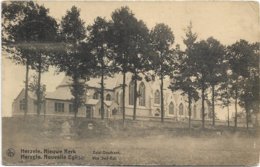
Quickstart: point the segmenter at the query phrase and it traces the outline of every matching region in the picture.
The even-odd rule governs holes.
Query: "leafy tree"
[[[216,94],[217,100],[220,101],[223,108],[226,107],[227,107],[228,113],[228,127],[230,127],[230,117],[229,108],[232,103],[232,81],[231,77],[232,71],[229,64],[228,59],[227,48],[225,48],[225,53],[223,63],[223,70],[222,83],[221,81],[217,89]]]
[[[192,63],[193,70],[195,73],[197,84],[198,82],[197,88],[201,89],[202,109],[202,126],[204,129],[205,115],[205,103],[204,103],[206,98],[205,93],[206,89],[210,86],[211,87],[212,95],[212,101],[211,101],[213,116],[213,127],[215,124],[215,103],[214,105],[215,99],[216,85],[217,85],[222,82],[225,77],[226,72],[225,68],[224,57],[225,53],[223,45],[212,37],[211,37],[206,40],[203,40],[198,42],[194,44],[194,48],[192,50],[193,54],[192,55],[193,58],[191,59]]]
[[[215,101],[216,87],[219,83],[223,82],[226,74],[226,67],[224,59],[225,52],[224,50],[224,46],[218,41],[212,37],[211,37],[207,39],[208,51],[207,60],[208,60],[205,65],[208,67],[207,81],[209,84],[211,88],[211,92],[212,100],[211,98],[212,110],[212,116],[213,114],[212,121],[213,121],[212,124],[214,127],[215,123]]]
[[[192,57],[192,50],[194,46],[194,44],[197,38],[197,34],[193,33],[192,30],[192,26],[191,22],[186,31],[186,37],[183,41],[186,46],[186,48],[185,52],[179,51],[181,50],[177,47],[175,52],[178,56],[178,59],[175,72],[171,76],[172,80],[171,84],[169,88],[173,91],[177,90],[181,90],[182,91],[182,95],[187,95],[188,97],[189,120],[189,129],[191,126],[191,107],[192,101],[197,101],[199,98],[198,93],[196,89],[196,85],[194,75],[194,71],[192,68],[193,64]]]
[[[74,6],[71,8],[72,9],[67,11],[65,16],[63,18],[62,16],[61,27],[61,37],[64,42],[67,42],[71,44],[72,45],[78,44],[80,42],[85,39],[86,35],[86,29],[84,25],[85,24],[83,20],[80,17],[80,10],[75,6]]]
[[[207,62],[210,61],[210,57],[208,55],[208,45],[205,39],[194,44],[194,48],[192,50],[193,54],[191,54],[192,58],[191,59],[193,63],[192,64],[192,71],[193,69],[195,73],[196,84],[197,82],[196,88],[200,89],[201,91],[202,113],[202,128],[204,128],[205,118],[205,92],[208,87],[207,81],[208,69]]]
[[[232,98],[231,93],[231,83],[229,78],[227,76],[225,80],[225,81],[220,84],[217,92],[216,95],[218,97],[217,100],[221,101],[222,104],[221,104],[223,108],[226,107],[227,107],[228,115],[228,127],[230,127],[230,118],[229,107],[231,104],[232,103],[231,98]]]
[[[163,85],[163,81],[165,77],[165,76],[169,75],[172,71],[174,63],[173,51],[172,51],[171,47],[174,42],[174,36],[170,27],[162,23],[161,23],[159,24],[158,24],[151,30],[150,35],[151,41],[151,45],[153,48],[154,53],[152,57],[152,69],[154,69],[155,75],[157,75],[159,78],[161,82],[160,88],[161,94],[161,122],[165,121],[164,120],[164,104]]]
[[[56,54],[53,58],[52,63],[57,67],[58,71],[67,73],[66,75],[70,76],[72,80],[72,84],[70,85],[70,89],[73,96],[72,102],[73,101],[74,116],[76,119],[79,107],[85,104],[85,95],[86,91],[85,84],[86,79],[89,79],[90,74],[93,72],[93,65],[94,67],[93,57],[90,53],[90,48],[88,44],[83,42],[86,37],[86,31],[84,26],[84,22],[80,18],[80,11],[74,5],[66,14],[62,19],[61,24],[61,40],[67,44],[62,50],[57,50]]]
[[[35,104],[38,106],[40,106],[40,111],[45,102],[46,90],[46,85],[42,84],[41,84],[39,88],[38,77],[38,75],[33,75],[32,80],[29,84],[28,87],[29,87],[29,91],[33,92],[37,97],[36,101],[35,99]],[[44,112],[44,117],[46,113]],[[38,107],[37,110],[38,112]],[[45,111],[45,107],[44,110]]]
[[[149,66],[148,67],[149,61],[149,46],[150,48],[149,41],[149,31],[145,24],[141,21],[136,20],[135,25],[133,25],[132,35],[129,47],[128,46],[129,58],[129,66],[130,64],[129,71],[133,74],[132,79],[133,83],[134,81],[134,101],[133,116],[133,120],[137,119],[136,118],[136,109],[137,103],[136,105],[138,95],[137,86],[137,81],[143,79],[138,74],[143,73],[148,70]]]
[[[248,126],[249,118],[249,114],[250,109],[255,109],[251,108],[256,101],[259,100],[259,89],[257,85],[259,82],[259,74],[258,59],[259,59],[255,45],[251,44],[244,40],[241,40],[228,47],[228,51],[227,54],[230,67],[232,72],[230,76],[232,80],[232,96],[235,100],[235,129],[237,126],[237,105],[240,104],[240,106],[244,107],[246,111],[247,126]]]
[[[94,20],[94,24],[88,27],[89,33],[88,40],[91,47],[91,53],[96,56],[95,57],[96,63],[95,71],[95,75],[100,76],[101,76],[101,119],[104,119],[104,89],[105,85],[104,82],[104,78],[105,76],[109,76],[113,72],[112,65],[112,53],[111,49],[108,48],[108,40],[109,34],[108,30],[110,23],[105,20],[104,18],[98,17]]]
[[[137,46],[141,44],[141,37],[136,40],[137,36],[137,31],[138,31],[137,27],[138,23],[140,25],[137,20],[132,12],[128,7],[121,7],[120,9],[116,9],[112,14],[112,24],[109,30],[110,34],[110,40],[109,45],[113,50],[115,54],[114,55],[114,59],[115,63],[118,68],[117,70],[121,72],[122,72],[123,76],[122,86],[123,90],[123,102],[122,106],[123,118],[123,123],[125,120],[125,100],[126,74],[127,72],[131,72],[132,66],[131,59],[133,59],[132,55],[137,53],[139,48],[135,48],[134,53],[131,52],[134,50],[130,50],[135,46]],[[144,24],[142,22],[141,26],[143,26],[144,28]]]
[[[2,36],[3,34],[4,48],[10,54],[10,58],[18,64],[25,64],[26,68],[25,91],[25,116],[28,110],[28,83],[29,69],[31,68],[38,69],[39,74],[39,78],[38,83],[40,86],[40,74],[42,71],[42,65],[47,63],[42,61],[42,55],[47,53],[50,45],[45,43],[51,43],[56,40],[57,29],[57,25],[56,21],[52,17],[48,16],[48,9],[31,1],[28,2],[13,2],[4,5],[2,12],[4,18]],[[37,112],[39,115],[39,111],[40,106],[38,106]],[[38,95],[37,98],[41,98]]]

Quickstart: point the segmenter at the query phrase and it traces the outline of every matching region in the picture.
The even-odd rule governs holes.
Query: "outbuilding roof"
[[[71,100],[73,97],[71,94],[69,87],[64,87],[62,88],[57,89],[53,92],[48,92],[46,93],[46,97],[47,99],[51,99],[66,100]]]

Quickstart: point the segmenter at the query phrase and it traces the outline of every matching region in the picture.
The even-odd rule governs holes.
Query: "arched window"
[[[111,101],[111,96],[112,95],[108,94],[106,96],[106,101]]]
[[[93,99],[99,99],[99,95],[98,92],[95,92],[93,95]]]
[[[154,97],[154,103],[156,104],[160,104],[160,94],[159,90],[156,90]]]
[[[174,105],[172,101],[169,105],[169,114],[173,115],[174,113]]]
[[[133,105],[134,103],[134,82],[130,82],[129,87],[129,105]]]
[[[183,105],[182,102],[179,106],[179,115],[183,115]]]
[[[139,88],[139,94],[140,92],[139,101],[139,105],[141,106],[145,106],[145,86],[143,82],[141,82]]]
[[[196,118],[196,111],[197,113],[196,109],[196,105],[194,105],[193,108],[193,113],[194,113],[193,117]]]

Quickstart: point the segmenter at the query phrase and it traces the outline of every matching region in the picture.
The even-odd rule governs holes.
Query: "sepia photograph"
[[[2,165],[15,166],[128,166],[144,165],[195,166],[260,166],[260,129],[259,92],[260,24],[259,3],[255,1],[105,1],[74,1],[70,0],[52,1],[36,0],[38,1],[1,1],[1,41],[1,76],[2,92],[1,96],[2,132]]]

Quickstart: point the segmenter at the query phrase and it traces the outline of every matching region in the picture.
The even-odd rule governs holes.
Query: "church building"
[[[160,107],[161,103],[160,83],[159,78],[148,82],[143,78],[142,80],[137,82],[137,88],[138,94],[136,110],[136,117],[139,118],[160,117],[161,113]],[[70,92],[70,84],[71,82],[70,77],[65,77],[61,83],[56,88],[55,92],[46,92],[45,101],[44,105],[41,108],[41,114],[67,116],[74,116],[72,102],[73,97]],[[121,118],[123,97],[122,92],[122,80],[123,76],[120,74],[116,74],[112,77],[106,77],[104,81],[105,84],[104,93],[105,118],[113,118],[117,117]],[[170,83],[168,79],[164,79],[164,113],[165,118],[179,120],[188,119],[188,106],[187,97],[183,96],[180,91],[173,92],[168,88]],[[81,106],[77,115],[78,117],[97,118],[101,118],[100,82],[100,78],[92,78],[86,82],[86,88],[87,88],[85,105]],[[126,117],[132,117],[133,113],[134,97],[134,84],[132,81],[132,73],[126,73],[125,111]],[[13,115],[20,115],[24,114],[25,104],[24,95],[25,93],[24,88],[13,102]],[[192,103],[192,109],[191,118],[194,120],[201,120],[201,100]],[[29,92],[28,103],[28,114],[36,114],[36,109],[37,107],[35,103],[36,97],[32,92]],[[210,119],[211,115],[210,112],[210,108],[208,104],[205,100],[205,119]]]

